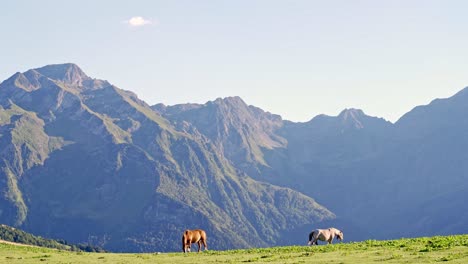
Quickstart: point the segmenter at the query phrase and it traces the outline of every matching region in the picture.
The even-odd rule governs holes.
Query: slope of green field
[[[70,251],[101,252],[105,252],[102,248],[85,244],[71,244],[63,240],[56,240],[43,238],[26,232],[22,230],[9,226],[0,223],[0,240],[4,243],[8,243],[12,242],[14,244],[18,243],[19,244],[48,248],[60,250]]]
[[[309,247],[305,246],[295,246],[225,251],[208,251],[200,253],[187,253],[122,254],[114,253],[92,253],[63,251],[43,248],[0,244],[0,263],[172,263],[294,263],[372,263],[376,262],[391,263],[435,263],[439,262],[460,263],[468,263],[468,235],[459,235],[455,236],[440,236],[436,237],[379,241],[371,240],[354,243],[342,243],[331,245]]]

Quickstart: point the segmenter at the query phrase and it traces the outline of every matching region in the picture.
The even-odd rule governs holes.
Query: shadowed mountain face
[[[267,113],[260,109],[252,106],[248,106],[240,97],[229,97],[224,99],[219,98],[204,105],[190,104],[170,106],[165,106],[161,104],[152,107],[154,110],[170,120],[176,125],[180,124],[184,125],[189,124],[206,137],[238,168],[250,175],[259,176],[258,166],[268,166],[265,159],[263,150],[267,150],[286,147],[287,141],[275,132],[283,126],[283,121],[280,116]]]
[[[43,67],[14,75],[0,85],[0,222],[21,227],[38,235],[65,239],[74,243],[89,242],[114,251],[179,251],[181,233],[188,228],[202,228],[207,230],[209,248],[218,249],[289,244],[304,244],[311,229],[335,226],[345,231],[347,240],[459,233],[468,233],[467,219],[468,164],[464,161],[468,154],[468,98],[466,89],[449,99],[439,99],[426,106],[417,107],[394,124],[379,118],[368,116],[359,109],[346,109],[337,116],[320,115],[305,123],[295,123],[247,104],[238,97],[219,99],[202,104],[186,104],[171,106],[160,104],[150,107],[133,93],[117,88],[108,82],[90,78],[74,63]]]
[[[90,78],[75,64],[61,64],[30,70],[24,73],[17,73],[0,85],[0,222],[20,227],[42,236],[65,239],[72,242],[89,242],[114,251],[179,251],[181,233],[187,228],[202,228],[207,230],[210,248],[221,249],[281,244],[289,230],[335,218],[334,214],[307,196],[293,190],[254,180],[245,172],[235,167],[221,143],[209,139],[192,124],[173,124],[152,109],[134,94],[120,89],[105,81]],[[220,132],[220,140],[231,137]]]
[[[255,155],[231,155],[230,159],[236,166],[258,180],[292,188],[315,198],[337,215],[337,220],[326,222],[349,230],[347,238],[353,240],[373,238],[394,238],[405,236],[466,233],[468,228],[465,224],[468,205],[464,202],[468,197],[468,163],[463,162],[468,155],[468,94],[466,89],[450,98],[434,100],[430,105],[417,107],[394,124],[379,118],[371,117],[356,109],[346,109],[337,116],[320,115],[305,123],[296,123],[282,120],[262,111],[254,112],[255,107],[245,105],[239,98],[218,99],[203,105],[152,106],[156,111],[175,123],[185,122],[194,125],[207,137],[222,146],[230,146],[229,153],[255,153]],[[233,144],[232,138],[220,136],[219,131],[234,131],[238,138],[247,139]],[[308,228],[299,228],[292,232],[306,233]],[[243,122],[236,122],[241,116]]]

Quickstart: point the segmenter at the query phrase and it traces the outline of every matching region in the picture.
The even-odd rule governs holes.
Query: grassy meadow
[[[0,244],[0,263],[169,263],[173,264],[180,263],[305,263],[372,263],[376,262],[383,263],[436,263],[440,262],[459,263],[468,263],[468,235],[458,235],[456,236],[443,236],[424,238],[405,239],[382,241],[370,240],[362,242],[340,243],[332,245],[316,246],[296,246],[250,249],[240,250],[194,252],[186,254],[180,253],[147,253],[143,254],[95,253],[76,252],[6,244]]]

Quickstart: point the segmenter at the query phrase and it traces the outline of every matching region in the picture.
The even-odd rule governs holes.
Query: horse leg
[[[205,239],[203,239],[202,243],[203,241],[204,250],[207,250],[207,244]]]
[[[201,248],[201,241],[200,240],[197,242],[198,246],[198,252],[200,252]]]
[[[192,241],[189,239],[187,242],[186,248],[187,246],[187,252],[191,252],[191,249]]]

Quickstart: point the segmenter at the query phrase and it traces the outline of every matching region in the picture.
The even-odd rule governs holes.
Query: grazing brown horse
[[[343,232],[337,229],[332,227],[333,228],[325,229],[317,229],[312,231],[309,235],[309,240],[308,245],[318,245],[317,240],[326,241],[330,244],[332,243],[334,237],[338,238],[336,239],[343,240]]]
[[[207,250],[207,246],[206,239],[207,239],[205,231],[200,229],[195,229],[197,230],[185,230],[182,237],[182,248],[184,253],[192,251],[191,250],[191,244],[193,243],[197,243],[198,245],[198,252],[200,252],[202,243],[203,243],[204,249],[205,250]]]

